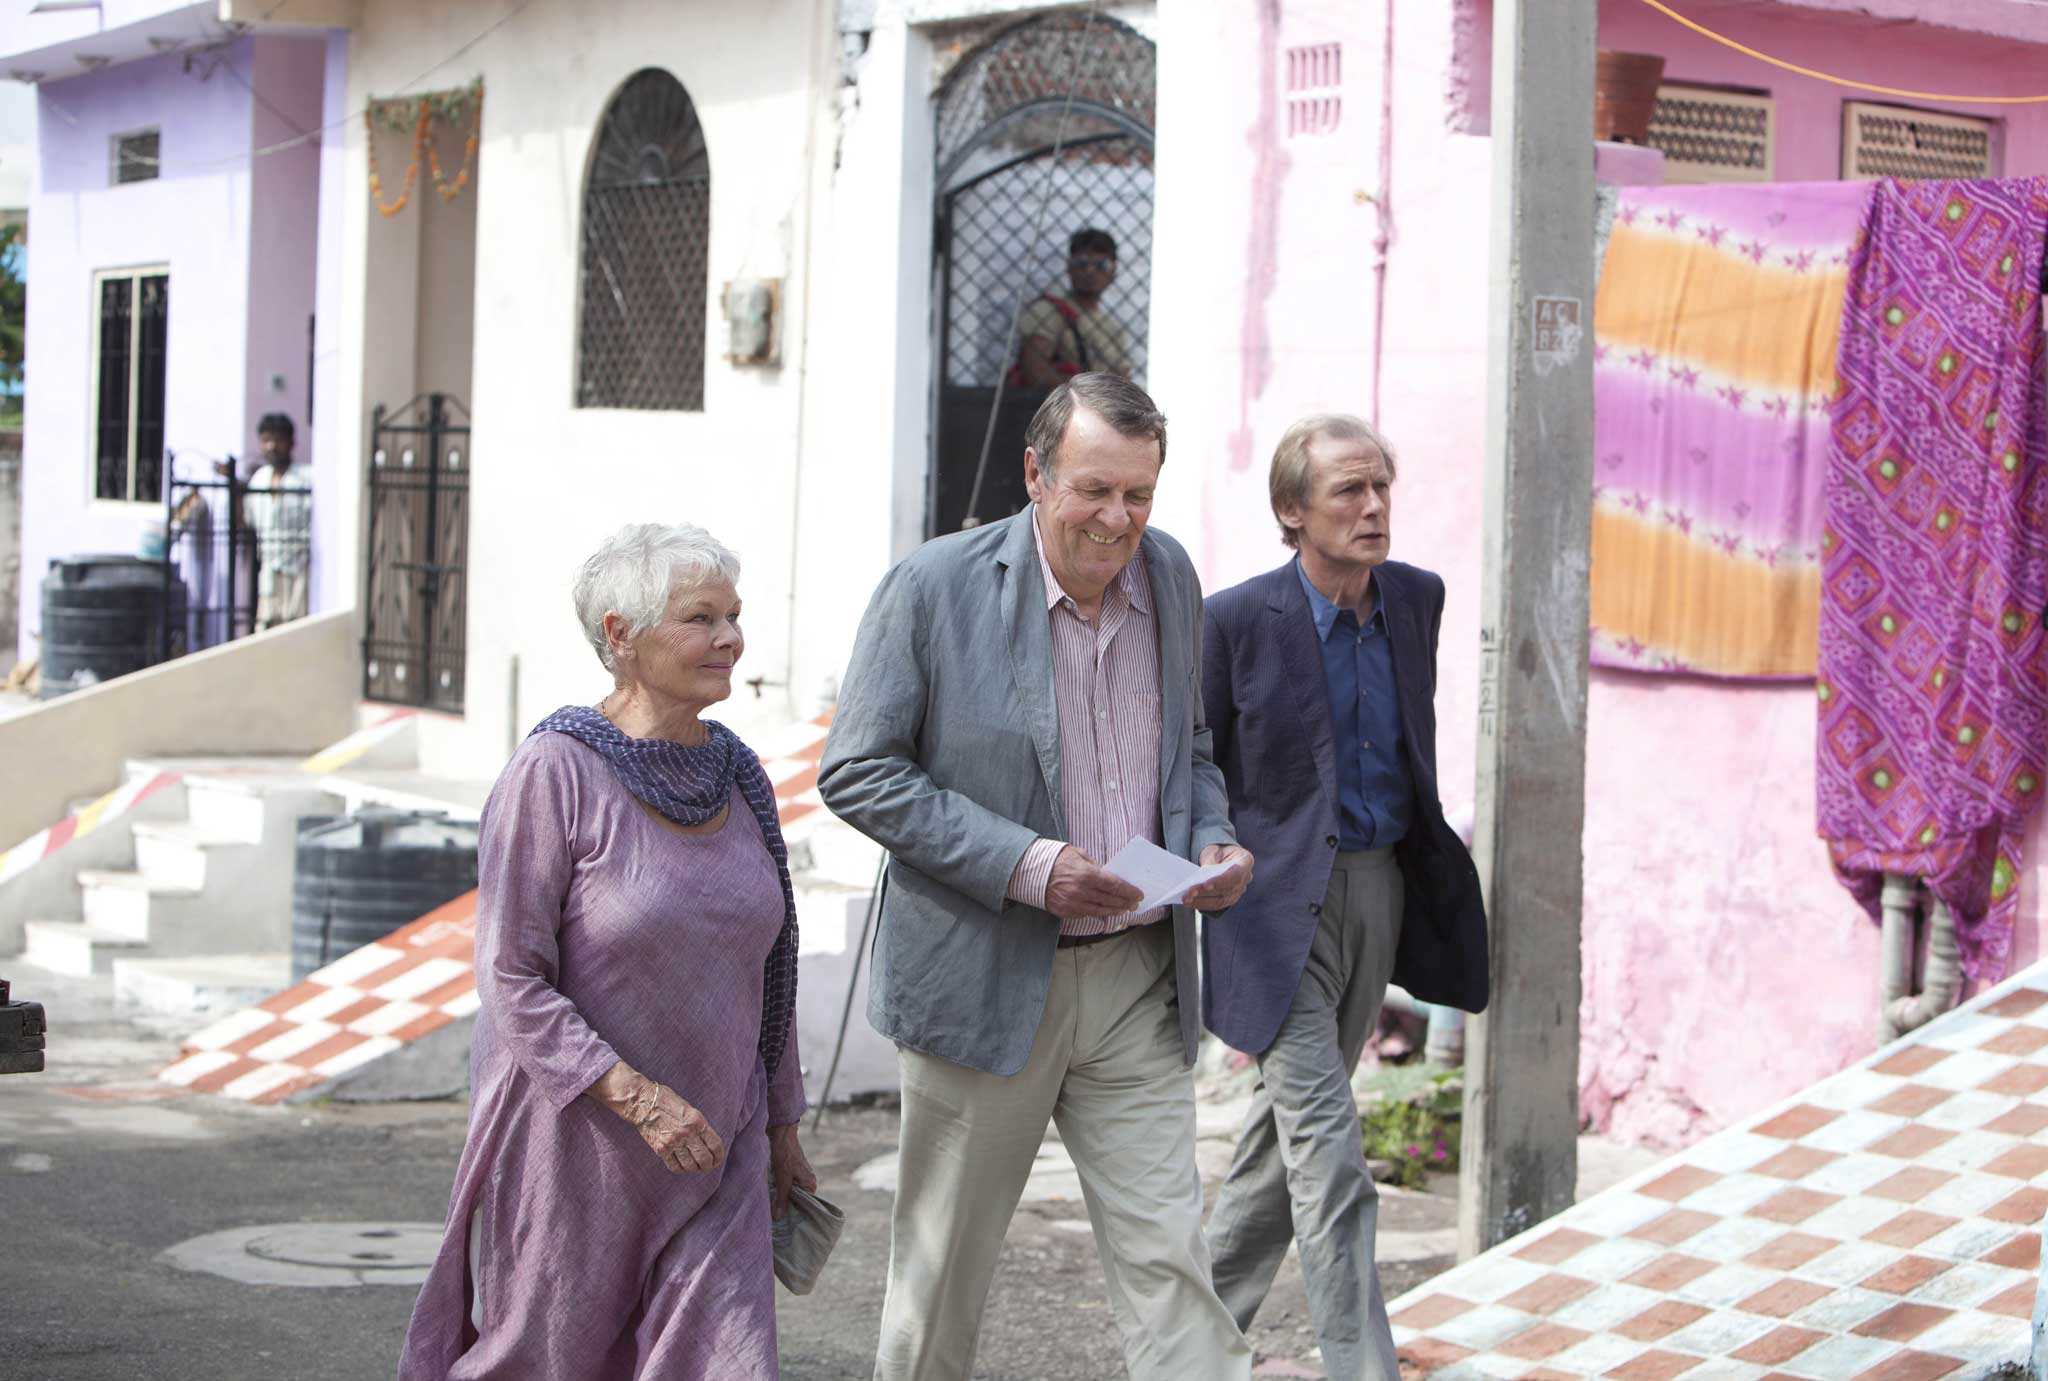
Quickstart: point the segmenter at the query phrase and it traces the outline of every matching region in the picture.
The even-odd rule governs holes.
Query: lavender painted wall
[[[1156,522],[1187,540],[1212,590],[1279,563],[1284,555],[1266,515],[1265,464],[1284,424],[1308,410],[1370,411],[1373,316],[1384,310],[1381,423],[1400,452],[1394,556],[1441,571],[1449,587],[1439,655],[1439,774],[1447,806],[1472,799],[1485,417],[1490,141],[1469,132],[1489,79],[1489,1],[1380,0],[1340,7],[1309,0],[1272,0],[1198,14],[1170,5],[1161,9],[1159,174],[1152,345],[1155,388],[1175,428],[1174,458],[1160,490]],[[1583,1110],[1593,1125],[1630,1140],[1677,1146],[1793,1093],[1872,1048],[1878,975],[1878,933],[1834,882],[1813,827],[1814,710],[1807,687],[1743,687],[1595,670],[1589,700],[1581,1078]],[[1331,142],[1275,136],[1270,103],[1285,97],[1245,57],[1329,40],[1344,44],[1344,148],[1374,150],[1383,98],[1390,104],[1394,150],[1387,188],[1392,240],[1384,303],[1367,280],[1379,185],[1375,155],[1330,160]],[[1987,39],[1878,26],[1850,12],[1831,35],[1814,18],[1774,22],[1805,35],[1789,56],[1903,84],[1957,83],[1989,89],[1991,65],[1960,67]],[[1831,178],[1838,153],[1839,100],[1814,97],[1784,129],[1779,167]],[[1673,46],[1673,75],[1786,90],[1777,73]],[[2040,828],[2029,846],[2015,967],[2037,953],[2044,866]],[[2048,68],[2048,47],[2000,44],[1997,82],[2024,84]],[[1603,5],[1602,41],[1650,47],[1635,0]],[[2048,162],[2048,144],[2031,134],[2009,140],[2008,172]],[[1715,13],[1739,37],[1758,10]],[[1396,17],[1392,66],[1382,61],[1388,4]],[[1251,188],[1249,197],[1218,198],[1217,187]],[[1332,258],[1332,234],[1351,242]]]
[[[315,279],[316,334],[309,444],[320,461],[312,470],[314,497],[314,553],[309,598],[313,609],[334,609],[347,605],[354,595],[338,574],[343,546],[353,549],[359,537],[354,525],[343,523],[342,489],[354,484],[356,458],[343,455],[334,444],[341,389],[337,340],[343,312],[341,284],[342,211],[347,162],[346,114],[348,34],[337,30],[324,38],[318,177],[317,256]]]
[[[1815,8],[1682,6],[1680,11],[1736,41],[1799,65],[1874,84],[1941,93],[2000,95],[2040,94],[2048,46],[2048,13],[2027,14],[1997,0],[1946,0],[1940,10],[1949,26],[1874,16],[1818,0]],[[1690,31],[1635,0],[1601,0],[1598,43],[1603,47],[1665,55],[1667,80],[1768,90],[1775,99],[1778,127],[1774,176],[1777,181],[1831,180],[1840,177],[1842,106],[1846,99],[1908,104],[2001,120],[2002,174],[2017,176],[2048,171],[2048,106],[1917,102],[1849,90],[1760,63]],[[1492,0],[1464,0],[1473,17],[1470,68],[1458,82],[1469,100],[1468,128],[1483,134],[1488,124]],[[2035,32],[2040,41],[2029,44],[2011,35]]]
[[[256,455],[255,425],[262,414],[277,411],[291,416],[297,430],[297,459],[305,464],[317,463],[316,440],[306,407],[309,349],[308,327],[315,301],[321,153],[319,141],[289,142],[321,128],[326,51],[321,38],[265,37],[253,40],[253,84],[259,97],[253,111],[253,148],[275,150],[252,158],[244,450]],[[283,388],[272,387],[281,376]]]
[[[34,342],[24,429],[21,654],[33,656],[40,627],[39,583],[50,557],[85,551],[134,551],[145,524],[162,516],[159,503],[117,503],[93,499],[90,469],[95,272],[113,268],[163,264],[170,273],[165,445],[174,452],[248,456],[254,447],[253,420],[266,407],[268,374],[282,371],[293,381],[303,414],[305,317],[312,307],[318,149],[271,157],[252,170],[251,146],[291,135],[285,117],[309,129],[318,125],[324,58],[320,39],[243,39],[189,65],[180,54],[138,61],[39,86],[37,179],[30,210],[37,250],[31,261],[27,331]],[[154,126],[160,130],[160,177],[146,182],[110,186],[110,140],[118,133]],[[261,110],[251,89],[259,88],[285,115]]]
[[[242,360],[247,301],[251,92],[221,72],[204,81],[174,55],[44,84],[39,88],[37,182],[29,210],[37,244],[31,262],[26,333],[34,341],[24,422],[22,656],[32,656],[40,626],[39,583],[51,557],[81,551],[134,551],[144,524],[161,506],[101,502],[91,498],[91,356],[96,310],[92,275],[101,269],[162,263],[170,272],[166,422],[166,445],[218,454],[242,450]],[[155,180],[110,187],[109,140],[117,133],[154,125],[161,129],[161,176]],[[219,54],[247,75],[251,44],[244,39]]]

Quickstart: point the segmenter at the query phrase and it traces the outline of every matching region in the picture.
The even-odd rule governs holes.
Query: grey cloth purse
[[[790,1189],[787,1211],[781,1219],[772,1221],[774,1274],[790,1292],[801,1297],[811,1292],[843,1229],[845,1218],[842,1209],[795,1184]]]

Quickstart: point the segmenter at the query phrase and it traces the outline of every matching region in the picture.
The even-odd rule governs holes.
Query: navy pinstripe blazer
[[[1292,562],[1210,597],[1205,604],[1202,661],[1203,697],[1238,839],[1256,858],[1254,879],[1241,900],[1227,912],[1203,919],[1203,1015],[1206,1026],[1234,1048],[1258,1054],[1271,1045],[1301,981],[1338,845],[1333,719],[1311,611]],[[1390,641],[1413,796],[1412,826],[1395,849],[1405,886],[1403,926],[1392,979],[1420,1000],[1481,1011],[1489,992],[1487,933],[1478,876],[1468,851],[1444,820],[1435,767],[1435,659],[1445,585],[1431,572],[1390,560],[1373,572],[1386,591]]]

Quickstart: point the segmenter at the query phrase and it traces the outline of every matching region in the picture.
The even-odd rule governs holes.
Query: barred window
[[[167,269],[158,267],[101,272],[95,276],[97,320],[93,336],[94,441],[93,494],[97,499],[121,502],[161,503],[164,448],[169,287]]]
[[[666,71],[649,68],[633,74],[612,100],[597,131],[584,198],[578,362],[577,406],[702,411],[706,349],[710,174],[707,145],[691,99],[680,82]]]
[[[110,180],[115,185],[153,179],[159,178],[160,130],[153,128],[113,136],[111,143],[111,161]]]

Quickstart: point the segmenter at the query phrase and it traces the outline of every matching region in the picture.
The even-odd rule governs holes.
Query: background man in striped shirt
[[[1165,421],[1143,390],[1114,374],[1080,374],[1050,394],[1028,428],[1024,470],[1033,505],[1015,517],[928,543],[885,576],[862,623],[820,770],[826,804],[892,854],[870,989],[869,1019],[900,1047],[902,1102],[900,1173],[876,1378],[961,1378],[971,1374],[979,1321],[1003,1238],[1049,1121],[1056,1121],[1083,1184],[1131,1377],[1144,1381],[1249,1377],[1250,1348],[1214,1291],[1203,1239],[1191,1067],[1198,1037],[1195,908],[1221,912],[1241,896],[1253,869],[1229,822],[1200,697],[1200,584],[1182,547],[1146,525],[1165,454]],[[1184,857],[1234,866],[1175,905],[1139,911],[1140,893],[1099,866],[1136,836]]]

